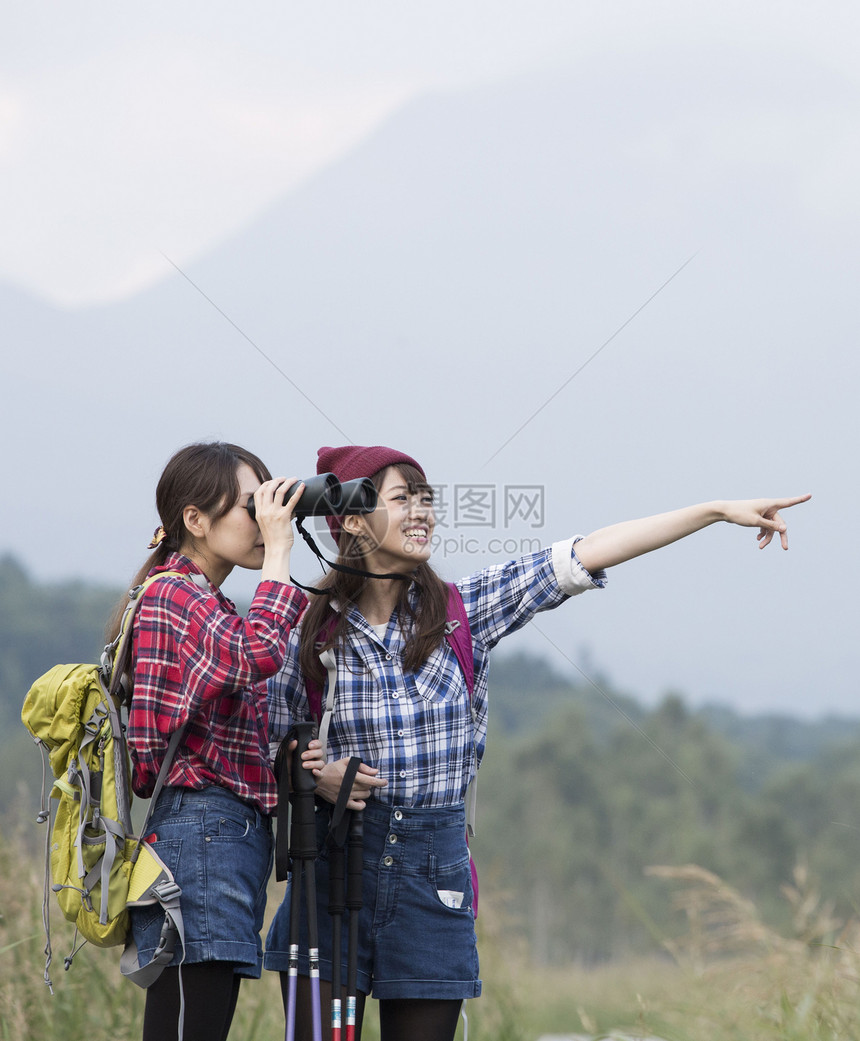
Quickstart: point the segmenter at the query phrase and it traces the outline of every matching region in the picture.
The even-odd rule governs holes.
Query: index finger
[[[812,496],[810,492],[803,495],[782,500],[778,500],[775,504],[778,509],[788,508],[789,507],[810,500]]]
[[[282,504],[289,509],[290,513],[293,513],[297,504],[305,490],[305,484],[294,477],[283,481],[287,495],[292,492],[288,499],[286,495]]]

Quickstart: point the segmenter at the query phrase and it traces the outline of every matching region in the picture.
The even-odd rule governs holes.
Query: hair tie
[[[166,538],[167,533],[163,525],[158,525],[148,546],[149,549],[155,549]]]

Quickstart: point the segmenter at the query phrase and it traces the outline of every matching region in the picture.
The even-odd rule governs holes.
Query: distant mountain
[[[764,72],[757,57],[716,47],[706,52],[508,82],[425,97],[405,107],[355,150],[179,274],[165,258],[165,281],[123,303],[64,312],[7,289],[0,294],[4,326],[2,436],[8,450],[0,493],[2,546],[42,576],[80,576],[122,586],[137,569],[154,526],[153,488],[164,461],[179,444],[212,436],[247,443],[284,475],[311,473],[319,445],[348,441],[398,444],[421,458],[435,482],[492,488],[528,484],[545,492],[544,515],[536,527],[498,510],[490,527],[440,529],[439,568],[452,578],[579,530],[720,495],[758,494],[776,484],[844,484],[835,444],[852,443],[855,410],[846,395],[859,376],[853,296],[853,242],[827,213],[816,178],[824,177],[828,104],[856,105],[854,88],[823,81],[821,73],[773,55]],[[713,550],[672,548],[659,571],[627,566],[620,596],[601,595],[541,620],[542,632],[569,659],[590,646],[630,690],[695,689],[701,698],[748,697],[799,706],[817,668],[812,662],[784,664],[812,627],[820,628],[816,655],[850,676],[840,599],[821,584],[812,589],[790,561],[759,565],[748,594],[749,563],[708,534]],[[757,626],[771,600],[784,608],[763,660]],[[750,449],[754,431],[778,431],[779,453]],[[295,574],[312,580],[318,568],[301,546]],[[656,574],[666,575],[672,593],[655,597]],[[232,595],[247,595],[251,579],[234,577]],[[541,647],[536,626],[521,638]],[[171,253],[154,231],[152,249]]]
[[[711,705],[703,708],[697,714],[709,728],[724,735],[739,752],[739,779],[746,789],[757,790],[778,769],[817,762],[819,767],[830,758],[839,758],[844,747],[860,743],[860,720],[845,716],[829,715],[817,720],[803,720],[784,714],[762,714],[743,716],[724,706]]]
[[[124,302],[77,311],[62,311],[1,286],[7,389],[1,426],[9,442],[27,448],[12,460],[13,477],[1,492],[7,545],[43,569],[125,578],[130,521],[151,513],[152,479],[173,447],[200,436],[234,436],[265,448],[280,468],[309,469],[319,443],[393,437],[392,417],[376,394],[388,382],[409,405],[409,421],[397,413],[401,439],[427,458],[435,473],[461,479],[496,478],[480,465],[676,269],[706,243],[712,257],[690,270],[670,294],[676,329],[654,324],[670,293],[570,389],[561,410],[547,410],[505,455],[503,473],[546,481],[553,469],[531,449],[575,403],[576,431],[605,423],[608,452],[614,455],[612,411],[637,420],[641,395],[651,396],[653,418],[663,397],[662,369],[689,362],[690,315],[716,316],[708,263],[727,263],[722,253],[734,235],[747,254],[766,238],[767,264],[786,263],[782,243],[802,244],[805,230],[792,182],[776,181],[746,146],[748,114],[777,111],[792,90],[813,107],[823,90],[812,73],[785,65],[769,80],[749,58],[715,52],[687,60],[688,89],[679,96],[677,64],[541,77],[425,97],[393,116],[367,141],[184,272],[196,288],[166,260],[164,282]],[[17,490],[50,471],[53,501],[64,510],[64,529],[35,548],[32,518],[21,519]],[[747,346],[695,319],[699,365],[709,380],[742,361],[754,382]],[[84,505],[95,488],[113,495],[115,524],[98,523],[99,558],[82,552],[90,523]],[[741,307],[761,306],[760,288],[724,279],[721,288]],[[455,422],[440,439],[426,427],[440,414]],[[616,404],[606,415],[607,388]],[[714,140],[714,124],[729,136]],[[170,248],[154,237],[153,250]]]

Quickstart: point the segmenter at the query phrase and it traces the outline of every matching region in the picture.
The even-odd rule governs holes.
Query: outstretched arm
[[[808,494],[792,498],[716,501],[688,507],[662,514],[612,525],[595,531],[575,543],[576,554],[583,567],[593,573],[668,545],[718,521],[759,528],[758,537],[761,549],[768,545],[778,532],[783,549],[788,549],[787,528],[778,511],[809,500],[812,496]]]

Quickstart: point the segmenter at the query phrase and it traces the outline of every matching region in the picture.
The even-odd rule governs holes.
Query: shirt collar
[[[234,614],[236,610],[235,605],[218,587],[214,585],[196,563],[186,556],[178,552],[171,552],[163,563],[152,569],[151,573],[156,574],[166,571],[178,571],[189,576],[192,582],[201,592],[216,596],[218,600],[228,606]]]

